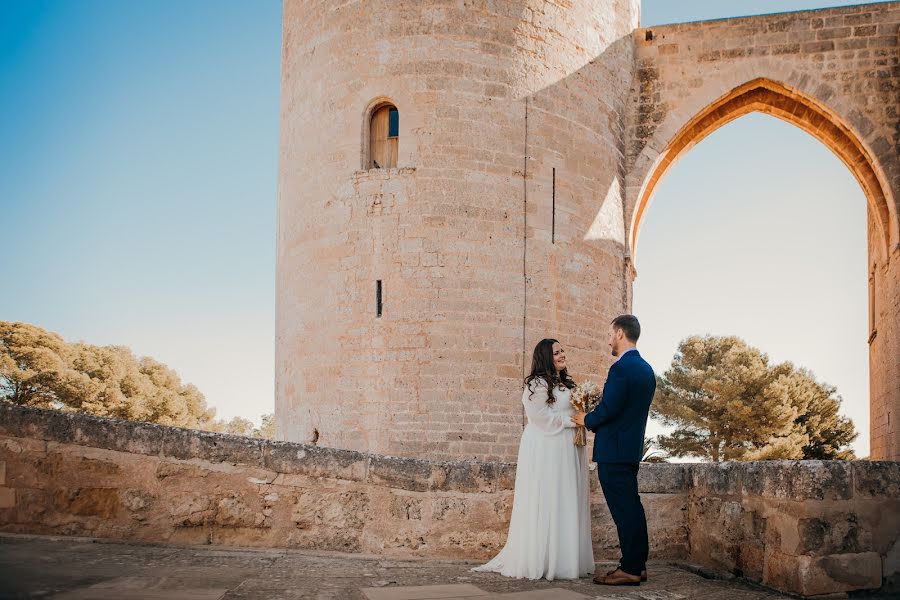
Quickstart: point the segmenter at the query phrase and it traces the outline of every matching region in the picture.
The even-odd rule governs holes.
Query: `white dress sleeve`
[[[535,425],[546,435],[555,435],[567,428],[572,428],[576,426],[566,414],[554,414],[547,403],[548,395],[548,384],[542,379],[535,379],[530,384],[526,384],[523,394],[522,400],[529,423]]]

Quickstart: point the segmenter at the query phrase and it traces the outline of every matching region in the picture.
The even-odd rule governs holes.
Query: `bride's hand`
[[[584,426],[584,421],[585,413],[577,410],[571,418],[571,421],[576,424],[580,426]]]

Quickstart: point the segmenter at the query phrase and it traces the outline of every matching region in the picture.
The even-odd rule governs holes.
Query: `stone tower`
[[[802,128],[832,150],[855,176],[868,202],[870,327],[858,335],[869,339],[871,391],[871,458],[900,459],[900,122],[900,1],[639,29],[639,0],[448,0],[323,2],[284,0],[277,284],[276,407],[280,438],[393,455],[514,460],[523,423],[519,392],[534,343],[546,335],[564,341],[575,378],[602,381],[610,360],[604,338],[609,319],[629,309],[639,228],[655,188],[670,166],[713,130],[752,111],[763,112]]]
[[[278,228],[276,402],[281,439],[387,454],[447,458],[514,459],[524,420],[519,399],[524,366],[535,343],[546,334],[565,340],[575,372],[596,378],[608,364],[603,336],[595,332],[627,307],[623,183],[624,109],[631,82],[640,0],[502,0],[331,2],[285,0]]]

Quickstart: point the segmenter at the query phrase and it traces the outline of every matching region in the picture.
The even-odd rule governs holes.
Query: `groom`
[[[638,319],[632,315],[622,315],[611,322],[609,345],[613,356],[620,357],[610,368],[603,392],[602,400],[590,414],[578,412],[571,419],[576,423],[596,433],[593,451],[593,461],[597,463],[598,476],[611,515],[616,525],[622,556],[618,567],[605,575],[596,574],[594,583],[609,585],[637,585],[646,580],[646,563],[649,551],[646,517],[638,492],[637,476],[643,451],[645,429],[656,384],[655,374],[649,364],[641,357],[635,347],[641,331]]]

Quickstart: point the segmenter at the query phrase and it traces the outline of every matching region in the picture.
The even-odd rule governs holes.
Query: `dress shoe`
[[[639,586],[642,578],[639,576],[628,574],[620,569],[616,569],[605,575],[598,575],[593,578],[594,583],[603,585],[626,586]]]
[[[648,581],[647,570],[643,569],[641,572],[640,576],[641,582],[646,582]],[[610,575],[614,573],[614,572],[618,570],[618,567],[608,571],[606,575]]]

